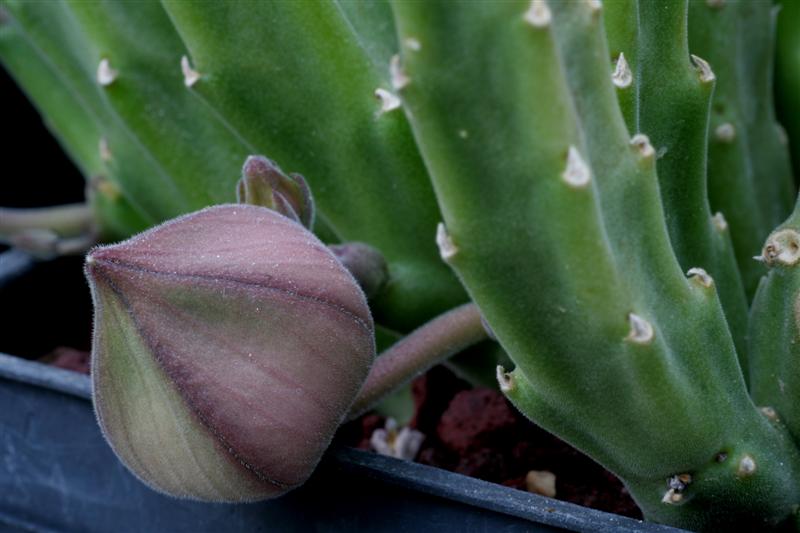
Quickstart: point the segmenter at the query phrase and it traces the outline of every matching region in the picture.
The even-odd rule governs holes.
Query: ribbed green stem
[[[650,519],[696,528],[710,528],[727,523],[774,524],[787,519],[800,499],[800,458],[785,433],[771,426],[750,402],[726,321],[710,277],[696,270],[688,281],[670,249],[654,167],[655,151],[641,138],[631,144],[611,81],[612,66],[596,2],[531,3],[468,3],[455,10],[450,2],[397,3],[393,4],[402,41],[420,45],[403,51],[402,71],[408,82],[401,93],[445,215],[446,230],[439,235],[443,256],[455,269],[516,366],[513,372],[500,374],[501,386],[520,409],[542,426],[567,439],[622,477]],[[692,486],[666,504],[670,477],[690,473]],[[758,474],[742,484],[738,468],[749,468],[749,456],[758,457]],[[703,153],[706,139],[702,134],[696,152]]]
[[[703,57],[690,59],[687,30],[687,2],[671,0],[641,0],[639,4],[638,62],[636,78],[639,82],[639,131],[649,136],[658,158],[657,165],[661,196],[672,247],[684,271],[699,267],[707,271],[714,279],[737,348],[740,364],[746,369],[746,347],[747,301],[735,260],[729,233],[723,224],[712,218],[707,196],[707,135],[711,97],[714,87],[713,67],[706,64]]]
[[[190,91],[223,119],[231,132],[277,162],[284,170],[301,173],[311,185],[320,213],[342,240],[362,241],[378,248],[387,260],[391,282],[371,305],[377,321],[405,331],[466,299],[455,278],[439,260],[433,240],[421,241],[419,235],[432,234],[440,214],[405,117],[398,108],[384,110],[380,97],[392,93],[387,49],[397,49],[396,37],[391,33],[392,13],[383,2],[359,10],[353,3],[324,1],[220,3],[163,0],[164,7],[188,51],[192,67],[201,75]],[[252,24],[253,20],[271,21],[266,24]]]
[[[800,446],[800,196],[793,212],[788,220],[774,231],[767,240],[763,253],[764,260],[770,267],[769,273],[762,279],[754,300],[750,316],[749,338],[753,360],[751,367],[751,388],[754,401],[760,406],[774,409],[776,417],[790,429],[796,443]]]

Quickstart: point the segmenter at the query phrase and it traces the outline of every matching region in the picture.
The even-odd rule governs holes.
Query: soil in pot
[[[413,381],[412,387],[416,411],[410,426],[424,434],[425,438],[414,460],[418,462],[515,488],[552,496],[554,476],[555,498],[600,510],[640,519],[642,514],[623,485],[615,476],[581,453],[527,420],[496,389],[474,388],[441,365]],[[372,449],[370,439],[375,430],[384,427],[385,420],[373,412],[341,428],[339,437],[342,441],[362,449]]]

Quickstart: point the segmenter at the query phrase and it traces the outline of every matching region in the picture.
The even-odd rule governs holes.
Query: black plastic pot
[[[102,437],[94,417],[89,377],[16,357],[0,354],[0,531],[115,532],[157,532],[356,531],[494,531],[517,532],[583,531],[600,532],[676,532],[681,531],[557,501],[422,465],[347,448],[332,448],[306,485],[280,499],[256,504],[206,504],[169,498],[147,488],[121,465]],[[0,255],[0,288],[30,265],[29,259],[13,251]],[[3,300],[6,313],[10,302]]]

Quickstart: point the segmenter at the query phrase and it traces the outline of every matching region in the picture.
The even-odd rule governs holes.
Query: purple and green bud
[[[374,356],[373,322],[363,293],[351,275],[321,241],[303,227],[266,208],[247,205],[221,205],[175,219],[120,244],[94,249],[87,258],[86,269],[96,306],[92,377],[96,410],[102,431],[121,460],[142,480],[159,491],[180,497],[216,501],[252,501],[278,496],[299,485],[309,477],[366,378]]]
[[[350,242],[328,246],[331,251],[356,279],[367,297],[372,298],[384,287],[389,278],[388,267],[386,261],[381,253],[373,247],[361,242]]]
[[[254,155],[247,158],[242,171],[242,177],[237,184],[237,199],[239,203],[262,206],[276,211],[301,224],[309,229],[313,228],[315,210],[313,198],[309,187],[303,176],[295,173],[287,175],[281,170],[275,162],[263,156]]]

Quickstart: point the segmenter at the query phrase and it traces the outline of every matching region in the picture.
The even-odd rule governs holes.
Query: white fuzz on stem
[[[623,53],[621,52],[616,62],[616,66],[612,76],[612,81],[615,86],[620,89],[624,89],[631,86],[633,79],[632,71]]]
[[[693,63],[698,72],[699,77],[701,82],[706,83],[710,83],[716,80],[715,75],[708,62],[698,56],[692,54],[691,57]]]
[[[644,158],[650,158],[655,156],[655,151],[646,134],[638,133],[631,138],[630,144],[638,149],[640,155]]]
[[[756,463],[752,456],[746,453],[741,459],[738,466],[737,473],[738,476],[743,477],[750,476],[756,471],[757,467]]]
[[[593,13],[596,13],[602,10],[603,5],[601,0],[586,0],[587,3],[590,9]]]
[[[759,408],[760,412],[767,418],[773,421],[778,421],[778,416],[776,411],[772,407],[768,406],[763,407]]]
[[[374,93],[375,97],[381,102],[381,114],[397,109],[401,107],[401,100],[393,93],[382,88],[377,88]]]
[[[105,162],[109,162],[112,158],[112,154],[109,147],[107,139],[105,137],[101,137],[98,142],[98,150],[101,161]]]
[[[716,140],[725,143],[730,143],[735,139],[736,133],[735,127],[730,123],[727,122],[720,125],[716,128],[714,133]]]
[[[404,40],[404,44],[406,48],[412,51],[416,52],[420,51],[422,47],[420,42],[417,38],[409,37]]]
[[[791,228],[787,228],[775,232],[769,236],[760,256],[756,256],[756,259],[764,262],[769,266],[779,265],[788,266],[794,266],[800,262],[800,233]]]
[[[687,275],[692,280],[704,287],[709,288],[713,286],[713,279],[703,268],[695,267],[687,270]]]
[[[576,147],[570,146],[568,151],[567,158],[566,167],[564,171],[561,175],[565,182],[572,187],[580,188],[589,184],[591,177],[591,173],[589,168],[581,156]]]
[[[513,391],[516,385],[512,375],[504,369],[503,365],[498,365],[496,368],[496,375],[497,379],[500,389],[503,393],[507,393]]]
[[[524,17],[525,21],[535,28],[544,28],[550,25],[552,18],[552,13],[544,0],[532,0],[529,9],[525,12]]]
[[[410,78],[405,73],[401,64],[400,56],[396,54],[390,59],[390,77],[392,85],[395,90],[400,90],[407,86],[410,82]]]
[[[654,339],[654,331],[652,326],[648,321],[636,314],[630,313],[628,316],[630,327],[630,331],[625,340],[638,344],[649,344]]]
[[[721,212],[717,212],[717,213],[713,215],[711,220],[712,224],[716,229],[717,231],[722,232],[726,231],[728,229],[728,225],[726,220],[724,216]]]
[[[193,69],[190,64],[189,59],[185,54],[181,59],[181,68],[184,80],[184,83],[186,87],[190,88],[199,80],[201,76],[199,72]]]
[[[113,83],[118,76],[118,72],[112,68],[108,59],[102,58],[98,65],[96,76],[97,83],[103,86],[107,86]]]
[[[439,249],[441,258],[446,262],[452,258],[457,254],[458,250],[447,230],[444,224],[440,222],[437,227],[436,242]]]
[[[680,503],[683,499],[683,495],[679,492],[674,489],[670,488],[664,494],[661,501],[666,504],[673,505]]]

